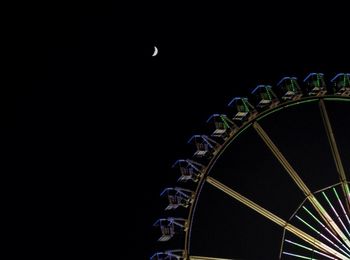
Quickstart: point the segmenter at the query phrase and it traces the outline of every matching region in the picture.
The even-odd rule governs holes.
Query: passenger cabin
[[[194,197],[194,192],[190,190],[178,187],[174,187],[176,188],[166,188],[161,194],[161,196],[165,196],[165,194],[168,198],[169,204],[166,208],[165,210],[175,209],[181,206],[185,208],[186,208],[193,203]]]
[[[257,112],[254,107],[254,106],[249,103],[248,98],[236,97],[231,100],[231,101],[228,105],[233,111],[233,120],[236,121],[243,123],[243,122],[248,120],[256,116]]]
[[[188,143],[194,143],[197,150],[195,151],[194,156],[200,158],[208,158],[212,156],[220,145],[219,143],[205,135],[194,135],[189,139]]]
[[[311,73],[304,79],[304,83],[306,90],[307,94],[311,96],[322,96],[326,94],[327,93],[327,89],[326,84],[324,78],[324,74],[322,73]]]
[[[182,159],[181,160],[177,160],[173,165],[172,167],[178,167],[180,171],[181,175],[178,180],[179,181],[186,182],[189,180],[196,182],[199,180],[203,173],[205,166],[197,162],[187,159],[186,160]]]
[[[161,236],[158,240],[159,241],[164,242],[169,240],[176,234],[180,232],[185,231],[187,230],[187,226],[186,228],[187,223],[185,219],[179,218],[174,218],[168,217],[170,218],[163,218],[159,219],[155,222],[153,226],[160,226]]]
[[[277,96],[272,89],[273,88],[269,85],[258,85],[251,93],[253,97],[255,104],[256,107],[261,109],[274,107],[279,104],[279,100]]]
[[[211,123],[214,128],[212,133],[211,136],[213,137],[217,137],[221,138],[225,140],[228,137],[233,133],[237,131],[238,127],[237,125],[224,114],[212,114],[207,121],[207,123]]]
[[[350,96],[350,73],[338,73],[331,81],[331,82],[333,85],[334,94],[336,95],[349,96]]]
[[[294,100],[298,99],[302,97],[302,93],[301,89],[298,84],[297,79],[296,77],[284,77],[278,82],[277,87],[278,92],[281,97],[281,99],[285,101]]]

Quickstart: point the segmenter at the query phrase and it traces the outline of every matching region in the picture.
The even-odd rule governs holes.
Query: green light
[[[296,258],[305,259],[314,260],[318,260],[314,258],[313,258],[300,255],[290,253],[284,252],[282,253],[284,254],[296,257]]]
[[[338,219],[341,224],[345,230],[348,235],[349,237],[350,235],[350,233],[346,227],[342,220],[339,216],[335,209],[334,208],[332,204],[324,192],[322,192],[323,195],[326,199],[329,205]]]
[[[324,98],[325,100],[330,101],[341,101],[350,102],[350,98],[340,97],[328,97]]]
[[[325,193],[323,191],[322,194],[325,198],[329,205],[332,209],[338,218],[339,218],[339,217],[332,204]]]
[[[346,78],[344,74],[344,88],[346,85]]]
[[[297,246],[305,249],[311,251],[315,251],[313,249],[303,245],[289,240],[285,240],[285,241]]]
[[[249,109],[246,103],[246,100],[244,99],[242,99],[244,107],[245,107],[245,112],[249,112]]]
[[[315,216],[304,206],[302,208],[310,215],[322,226],[324,227],[325,225]]]
[[[333,205],[332,204],[325,193],[323,191],[322,194],[324,196],[328,203],[331,208],[335,211]],[[335,212],[337,216],[338,216],[336,212]]]
[[[266,87],[265,88],[267,92],[267,94],[269,98],[269,100],[272,100],[272,98],[269,91],[270,89]]]
[[[225,116],[220,115],[220,117],[222,120],[224,124],[225,128],[225,129],[230,128],[224,117]]]
[[[330,235],[338,242],[344,247],[348,250],[348,248],[333,234],[319,219],[315,216],[304,206],[302,207],[310,216],[311,214],[312,218],[316,220]]]
[[[350,192],[348,184],[346,182],[345,187],[347,195],[348,197],[350,194]]]
[[[341,207],[345,217],[346,217],[347,220],[350,225],[350,220],[347,214],[346,213],[345,209],[341,201],[335,188],[333,186],[333,190],[336,196]],[[347,183],[346,185],[346,189],[348,189]]]
[[[338,200],[340,200],[340,199],[337,192],[335,188],[333,186],[333,190]]]
[[[294,83],[293,79],[291,79],[291,83],[292,91],[295,92]]]
[[[296,218],[298,219],[307,226],[317,233],[320,234],[320,232],[310,224],[308,223],[304,220],[298,216],[296,214]]]

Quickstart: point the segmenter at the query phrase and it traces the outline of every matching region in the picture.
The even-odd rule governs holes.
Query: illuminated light
[[[345,172],[340,155],[338,148],[332,128],[330,121],[324,101],[321,99],[319,103],[319,107],[320,109],[321,115],[327,135],[329,143],[332,153],[334,161],[341,183],[342,187],[346,200],[347,206],[350,207],[350,197],[348,191],[349,189]],[[323,194],[330,205],[332,209],[336,214],[338,218],[347,232],[348,236],[350,236],[349,232],[348,231],[331,204],[330,203],[328,199],[325,195],[324,192]],[[349,242],[350,241],[345,241],[345,242],[350,248]],[[342,234],[341,233],[341,237],[345,240],[346,239],[342,237],[344,235]]]
[[[268,89],[266,86],[265,88],[267,92],[267,94],[269,98],[269,100],[272,100],[272,97],[269,90],[271,89]]]
[[[292,91],[296,92],[295,91],[295,89],[294,82],[291,78],[291,83]]]
[[[337,198],[339,203],[346,218],[350,226],[350,221],[348,216],[342,203],[335,188],[333,188],[333,190]]]
[[[295,217],[298,219],[307,226],[315,232],[326,240],[330,243],[335,247],[341,251],[346,255],[349,257],[350,257],[350,255],[342,249],[336,244],[327,237],[324,235],[310,224],[308,223],[297,215]]]
[[[249,109],[245,102],[243,102],[243,104],[245,108],[245,112],[248,112],[249,110]]]
[[[350,99],[348,98],[334,97],[326,97],[328,98],[323,98],[328,101],[328,100],[331,101],[341,101],[350,102]]]
[[[220,115],[220,117],[222,120],[226,129],[229,128],[230,128],[230,127],[226,121],[226,120],[224,116]]]
[[[348,199],[349,202],[350,200],[350,190],[348,184],[349,183],[346,183],[344,184],[345,188],[345,192]]]
[[[297,105],[301,103],[312,102],[319,100],[317,99],[312,99],[314,100],[310,100],[303,102],[299,102],[293,103],[286,105],[286,103],[284,103],[284,106],[268,111],[268,113],[259,115],[261,116],[255,119],[257,121],[272,113],[284,108],[291,106]],[[233,136],[223,147],[224,149],[229,146],[226,144],[229,144],[239,135],[244,132],[247,128],[251,126],[251,122],[255,122],[253,121],[255,120],[249,120],[250,122],[248,122],[249,125],[246,124],[246,125],[245,129],[238,129],[238,134]],[[336,239],[335,235],[330,230],[325,227],[325,225],[321,224],[323,228],[324,227],[326,229],[327,233],[329,233]],[[347,185],[346,194],[348,195],[348,199],[350,196],[349,188]],[[324,213],[328,214],[327,213],[323,208],[317,213]],[[350,100],[348,99],[344,99],[340,98],[341,101],[345,101],[349,102]],[[304,240],[304,234],[300,233],[300,238],[301,236]],[[334,254],[334,256],[338,256],[343,257],[339,254]],[[290,226],[285,226],[286,230],[291,231],[287,229]],[[339,98],[334,98],[334,100],[339,100]],[[220,150],[219,155],[223,154],[222,153]],[[346,215],[348,222],[349,222],[348,216]],[[330,218],[326,218],[326,220],[331,220]],[[297,230],[295,230],[295,233],[298,233]],[[333,259],[339,259],[337,258],[330,258]],[[337,239],[338,242],[341,240]],[[314,259],[312,258],[306,258],[309,259]],[[305,241],[310,241],[305,239]],[[326,100],[326,98],[323,99]],[[245,105],[244,102],[243,105]],[[338,202],[341,203],[341,201]],[[273,218],[270,219],[273,220]],[[342,208],[343,210],[343,205]],[[340,211],[339,212],[341,215]],[[325,223],[328,224],[330,223]],[[344,258],[347,259],[349,258]],[[219,157],[218,155],[217,157]],[[253,206],[252,204],[251,206]],[[325,220],[324,218],[323,220]],[[319,220],[318,222],[320,222]],[[286,225],[288,225],[287,223]],[[347,250],[349,250],[348,248]],[[334,233],[334,230],[333,231]]]
[[[334,213],[342,225],[345,230],[350,237],[350,234],[348,230],[345,226],[342,220],[339,216],[337,212],[334,208],[332,204],[325,193],[323,191],[322,193],[323,195],[326,199],[328,203],[332,209]]]
[[[332,236],[335,240],[339,243],[350,253],[350,249],[344,245],[340,239],[333,234],[321,221],[315,216],[304,206],[302,208],[315,220]]]
[[[285,241],[289,243],[297,246],[303,248],[312,252],[314,252],[321,255],[326,257],[330,259],[337,259],[333,257],[332,257],[321,252],[312,248],[308,247],[298,243],[286,239]]]
[[[247,206],[278,225],[282,227],[287,231],[292,233],[311,245],[320,250],[335,256],[343,260],[349,260],[349,255],[342,250],[341,248],[337,247],[340,251],[338,251],[322,242],[298,228],[294,226],[277,216],[271,212],[250,200],[239,193],[235,191],[213,178],[209,176],[205,178],[207,182],[216,188],[222,191],[233,198]],[[339,252],[341,251],[345,253],[345,255]]]
[[[293,256],[297,258],[303,259],[316,260],[318,259],[310,257],[300,255],[287,252],[284,251],[283,254]]]
[[[337,225],[323,207],[309,189],[294,169],[280,151],[260,125],[256,122],[254,122],[253,125],[254,128],[262,139],[282,165],[294,181],[303,192],[309,201],[317,211],[329,227],[342,238],[346,245],[350,248],[350,243],[348,239],[343,232]]]
[[[321,234],[321,232],[320,232],[310,224],[308,223],[297,215],[295,217],[300,220],[300,221],[306,225],[314,231],[319,234]]]

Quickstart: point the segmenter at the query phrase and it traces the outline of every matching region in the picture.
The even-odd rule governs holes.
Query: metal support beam
[[[307,197],[313,194],[311,192],[309,189],[299,176],[276,146],[269,137],[259,124],[256,122],[254,122],[253,126],[256,131],[268,147],[279,161],[285,169],[289,174],[290,176]]]
[[[332,128],[326,108],[323,100],[321,99],[319,102],[319,106],[321,113],[323,121],[328,138],[332,153],[339,176],[343,191],[346,199],[348,212],[350,215],[350,192],[345,172],[340,155],[336,141],[334,135]]]
[[[254,210],[263,216],[287,230],[303,240],[309,244],[322,251],[340,259],[344,259],[345,260],[350,258],[336,251],[332,248],[323,243],[315,238],[296,227],[290,224],[281,218],[272,213],[266,209],[255,203],[237,192],[233,190],[211,177],[207,177],[206,181],[218,189],[245,205]]]
[[[305,195],[309,201],[313,206],[318,213],[333,232],[335,234],[339,235],[347,246],[350,248],[350,242],[342,231],[333,220],[309,189],[299,176],[276,146],[272,141],[267,134],[257,122],[254,122],[253,125],[254,128],[265,143],[269,148],[285,169],[289,174],[290,176]]]

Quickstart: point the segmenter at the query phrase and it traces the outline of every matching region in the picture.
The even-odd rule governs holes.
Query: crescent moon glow
[[[154,52],[152,56],[153,57],[157,55],[158,54],[158,50],[156,46],[154,46]]]

